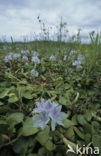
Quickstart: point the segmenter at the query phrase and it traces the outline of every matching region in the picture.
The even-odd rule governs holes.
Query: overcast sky
[[[99,31],[101,26],[101,0],[0,0],[0,38],[5,35],[8,37],[12,36],[16,39],[20,39],[20,37],[24,35],[28,35],[31,36],[31,34],[40,32],[40,26],[37,19],[38,15],[46,24],[46,25],[53,26],[58,25],[58,24],[62,15],[63,22],[67,22],[67,24],[70,34],[72,34],[76,32],[78,28],[82,28],[83,30],[83,35],[85,35],[89,32],[93,30]]]

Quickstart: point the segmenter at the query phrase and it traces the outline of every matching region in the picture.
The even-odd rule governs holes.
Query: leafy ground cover
[[[94,147],[98,147],[101,152],[101,52],[100,47],[101,47],[98,43],[98,39],[97,35],[95,40],[90,40],[93,42],[89,45],[83,45],[77,42],[73,43],[69,43],[47,42],[21,43],[10,43],[6,44],[6,50],[1,50],[0,53],[0,123],[0,155],[5,156],[5,155],[10,156],[14,155],[19,156],[65,156],[68,148],[68,144],[75,150],[77,143],[81,148],[83,145],[94,148]],[[68,153],[68,156],[76,155],[74,153]],[[1,43],[1,49],[3,45],[2,43]],[[83,156],[83,153],[79,154]]]

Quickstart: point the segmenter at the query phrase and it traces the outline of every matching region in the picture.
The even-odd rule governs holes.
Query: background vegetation
[[[90,34],[91,44],[82,44],[79,37],[79,34],[72,39],[72,41],[67,42],[63,42],[61,37],[62,33],[62,24],[59,30],[59,37],[57,41],[52,41],[46,38],[41,41],[36,40],[32,42],[13,42],[12,38],[12,43],[4,42],[0,42],[0,155],[3,156],[14,156],[12,155],[21,156],[65,156],[69,143],[75,151],[76,144],[82,147],[83,145],[88,146],[95,147],[99,147],[101,154],[101,45],[99,41],[99,37],[98,33],[95,37],[94,31]],[[32,118],[34,115],[32,112],[35,107],[36,109],[36,102],[39,102],[42,97],[46,100],[56,101],[59,105],[62,105],[62,111],[66,113],[67,117],[64,121],[64,127],[57,124],[55,131],[51,131],[50,123],[46,125],[45,129],[41,131],[40,127],[33,127],[34,123]],[[14,57],[9,62],[5,61],[5,56],[7,56],[10,52],[14,53],[11,55],[18,54],[22,55],[18,58]],[[39,53],[39,57],[40,63],[32,62],[33,51]],[[35,69],[38,73],[38,76],[31,75],[31,70]],[[74,62],[79,58],[81,63],[79,68]],[[29,60],[24,60],[22,56],[26,56]],[[57,59],[49,59],[52,55]],[[68,152],[68,156],[75,155]],[[45,29],[43,32],[45,33]]]

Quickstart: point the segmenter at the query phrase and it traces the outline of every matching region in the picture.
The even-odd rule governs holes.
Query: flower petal
[[[53,132],[55,129],[56,122],[54,120],[51,122],[51,126]]]

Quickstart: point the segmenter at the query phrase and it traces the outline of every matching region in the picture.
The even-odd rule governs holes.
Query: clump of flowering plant
[[[33,113],[35,113],[34,117],[33,115],[33,119],[35,122],[34,127],[41,127],[42,131],[49,122],[50,120],[51,122],[51,128],[54,132],[56,125],[57,124],[63,126],[64,126],[63,121],[65,118],[66,120],[67,114],[61,111],[62,107],[62,106],[54,102],[51,102],[50,98],[49,100],[45,102],[45,100],[43,99],[41,99],[41,102],[37,102],[36,104],[37,106],[38,107],[33,109]]]

